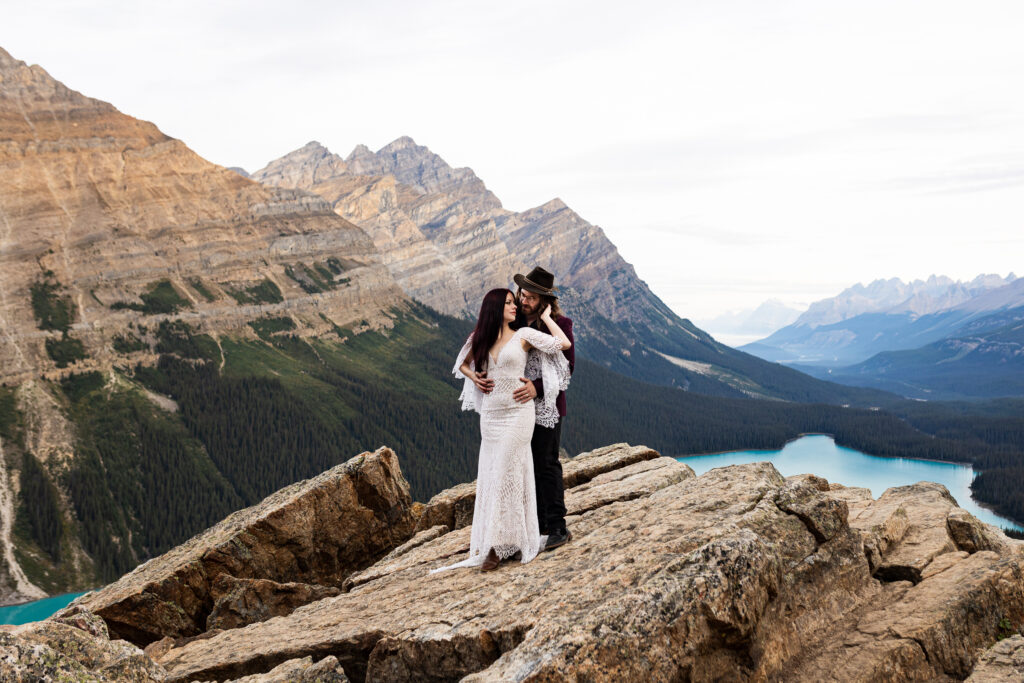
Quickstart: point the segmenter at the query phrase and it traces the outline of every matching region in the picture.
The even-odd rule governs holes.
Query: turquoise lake
[[[61,609],[83,593],[71,593],[52,597],[28,603],[0,608],[0,624],[17,625],[44,619]]]
[[[972,467],[943,462],[874,456],[836,445],[831,437],[824,435],[808,435],[793,441],[780,450],[770,451],[762,450],[738,451],[708,455],[676,458],[691,467],[698,475],[716,467],[765,461],[770,461],[783,476],[811,473],[845,486],[869,488],[876,499],[888,488],[926,481],[940,483],[946,487],[960,506],[984,522],[1000,527],[1024,530],[1021,526],[978,505],[970,496],[970,484],[975,476]]]

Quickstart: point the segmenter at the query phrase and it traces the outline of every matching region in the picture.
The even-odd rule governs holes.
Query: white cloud
[[[68,85],[156,124],[214,162],[255,169],[314,138],[343,155],[359,142],[377,148],[406,133],[458,166],[471,166],[511,209],[525,209],[559,195],[585,218],[602,226],[653,289],[686,317],[710,317],[725,309],[751,308],[764,299],[805,300],[830,295],[855,282],[894,276],[909,279],[939,273],[962,279],[984,272],[1021,270],[1024,149],[1024,6],[1017,2],[887,1],[848,3],[746,1],[494,3],[449,0],[442,2],[179,2],[167,4],[66,0],[4,7],[0,44],[17,58],[40,64]]]

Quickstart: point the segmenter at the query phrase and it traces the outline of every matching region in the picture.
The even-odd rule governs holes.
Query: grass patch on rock
[[[30,285],[31,304],[38,328],[44,330],[56,330],[65,332],[69,330],[74,317],[75,308],[70,295],[64,294],[62,285],[55,280],[52,271],[46,271],[44,279],[39,280]]]
[[[72,337],[66,332],[59,339],[49,338],[45,339],[45,346],[47,353],[56,364],[58,368],[65,368],[74,363],[87,357],[84,347],[81,341]]]
[[[169,280],[165,279],[151,284],[148,290],[140,295],[141,303],[119,301],[110,305],[110,309],[117,310],[126,309],[138,311],[148,315],[165,314],[171,314],[183,309],[191,307],[191,303],[181,295]]]
[[[225,288],[230,296],[235,299],[237,303],[244,305],[246,304],[281,303],[284,299],[279,287],[269,278],[266,278],[258,284],[243,289]]]

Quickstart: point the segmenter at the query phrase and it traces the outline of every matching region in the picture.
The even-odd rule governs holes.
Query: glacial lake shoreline
[[[1002,516],[971,497],[970,484],[976,474],[970,463],[956,463],[933,459],[915,459],[873,455],[837,445],[832,435],[819,433],[801,435],[789,441],[779,450],[746,450],[679,456],[674,459],[689,465],[699,475],[713,468],[737,464],[765,461],[771,462],[783,476],[811,473],[843,486],[868,488],[875,499],[888,488],[912,484],[921,481],[933,481],[946,487],[959,505],[983,521],[998,527],[1023,531],[1024,527],[1020,522]]]

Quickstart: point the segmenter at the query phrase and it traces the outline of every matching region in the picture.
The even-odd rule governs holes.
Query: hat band
[[[523,280],[533,286],[539,289],[544,290],[549,293],[553,292],[553,288],[543,286],[531,280],[526,276],[522,276]]]

